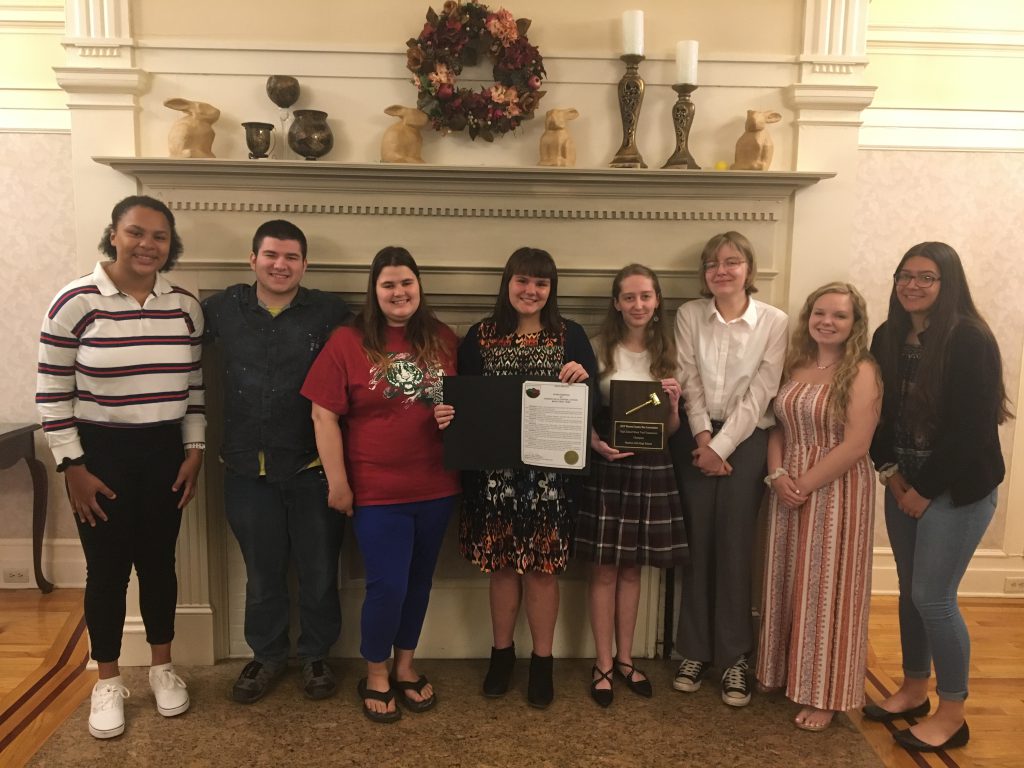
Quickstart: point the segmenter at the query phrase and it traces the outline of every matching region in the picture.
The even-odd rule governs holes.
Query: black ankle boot
[[[542,657],[531,653],[527,699],[530,706],[543,709],[550,705],[554,696],[552,675],[553,671],[553,656]]]
[[[489,667],[483,683],[483,695],[493,698],[503,696],[508,690],[516,658],[514,644],[506,648],[499,649],[492,647],[491,652]]]

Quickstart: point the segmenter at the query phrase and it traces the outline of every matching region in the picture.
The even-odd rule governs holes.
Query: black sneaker
[[[706,662],[684,659],[680,665],[673,681],[673,689],[685,692],[696,692],[701,688],[702,679],[706,673],[709,666]]]
[[[324,659],[304,660],[302,666],[303,690],[306,697],[315,700],[325,699],[333,695],[336,690],[336,682],[332,671]]]
[[[744,655],[736,662],[725,670],[722,677],[722,701],[728,705],[735,707],[743,707],[750,703],[751,697],[748,680],[748,662]]]
[[[285,671],[287,665],[251,660],[243,669],[232,689],[231,696],[234,701],[243,704],[251,704],[259,700],[269,691],[273,684]]]

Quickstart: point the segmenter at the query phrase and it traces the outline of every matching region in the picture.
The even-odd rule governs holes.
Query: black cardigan
[[[994,342],[977,327],[961,322],[949,334],[945,375],[937,408],[936,431],[932,438],[932,453],[923,466],[913,486],[922,497],[932,499],[948,491],[955,506],[960,506],[981,500],[1004,479],[1005,468],[998,435],[998,424],[1001,402],[999,351]],[[876,467],[897,462],[894,445],[900,402],[898,372],[882,369],[885,382],[881,418],[873,438],[870,453]],[[889,359],[884,353],[886,322],[875,331],[870,350],[881,363]],[[918,335],[923,346],[928,344],[928,330]]]

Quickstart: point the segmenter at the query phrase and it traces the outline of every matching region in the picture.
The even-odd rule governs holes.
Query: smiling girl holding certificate
[[[612,673],[620,676],[632,691],[647,698],[653,693],[646,675],[634,666],[631,652],[640,594],[641,566],[671,567],[681,559],[685,545],[683,515],[671,458],[666,451],[622,452],[608,444],[612,438],[593,432],[591,442],[594,453],[591,475],[584,480],[584,497],[577,524],[574,556],[592,562],[589,590],[589,606],[597,659],[592,671],[591,696],[602,708],[612,704]],[[653,381],[651,389],[667,395],[670,416],[665,430],[672,435],[679,427],[680,386],[675,378],[677,367],[675,343],[663,317],[660,285],[654,271],[635,263],[622,269],[614,278],[610,305],[599,336],[595,340],[600,375],[599,388],[603,401],[608,402],[612,380]]]
[[[507,693],[515,661],[514,631],[519,609],[524,597],[533,644],[528,687],[528,704],[543,709],[553,701],[553,640],[559,602],[558,575],[566,569],[577,501],[573,482],[566,475],[527,468],[464,473],[464,509],[460,526],[460,545],[464,556],[490,575],[490,599],[493,639],[490,664],[483,686],[484,696],[497,697]],[[505,267],[493,315],[470,328],[459,349],[459,374],[495,376],[516,375],[558,379],[564,383],[579,383],[596,376],[596,361],[583,327],[560,316],[557,305],[557,267],[547,251],[525,247],[513,252]],[[440,427],[445,429],[454,416],[454,406],[440,405],[434,410]]]

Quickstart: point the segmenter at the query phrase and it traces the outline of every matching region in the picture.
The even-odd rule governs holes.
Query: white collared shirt
[[[743,315],[727,322],[718,311],[712,298],[686,302],[676,313],[676,337],[681,384],[688,421],[694,435],[712,429],[711,421],[725,422],[722,429],[711,441],[711,448],[723,459],[727,459],[741,442],[748,438],[757,427],[770,428],[775,422],[769,406],[779,387],[786,352],[788,319],[785,312],[750,297]]]

